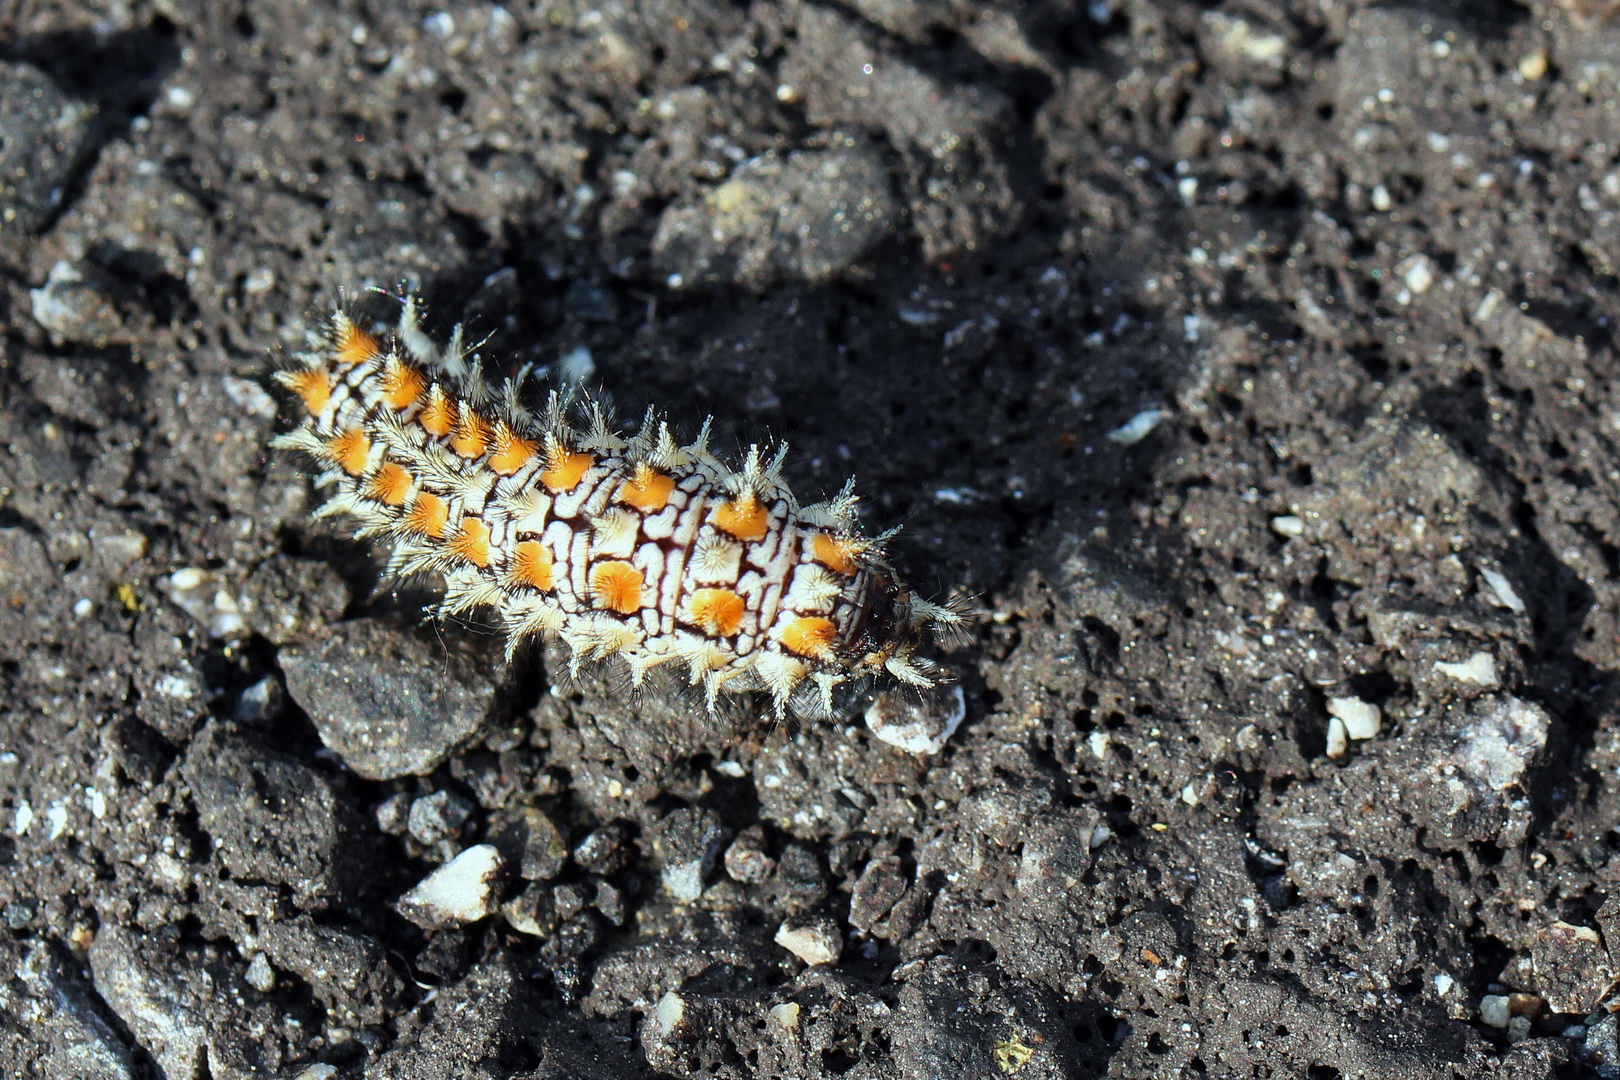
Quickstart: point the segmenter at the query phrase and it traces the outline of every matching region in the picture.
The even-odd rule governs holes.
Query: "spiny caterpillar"
[[[740,469],[729,468],[708,450],[709,421],[690,444],[680,445],[651,409],[631,439],[614,431],[600,402],[586,400],[576,408],[555,391],[538,415],[519,401],[525,373],[492,387],[457,329],[442,348],[421,329],[416,299],[408,297],[393,332],[372,333],[340,309],[294,364],[273,376],[301,402],[306,418],[273,445],[303,451],[322,468],[317,483],[334,491],[315,516],[347,515],[359,534],[391,543],[390,576],[439,573],[446,583],[441,617],[488,606],[506,632],[508,660],[521,642],[540,634],[558,636],[570,649],[573,675],[583,661],[622,657],[634,687],[656,666],[676,662],[713,710],[721,692],[767,691],[779,717],[786,706],[809,717],[832,712],[834,689],[850,680],[885,674],[904,684],[928,688],[943,680],[939,667],[915,654],[927,627],[952,631],[964,625],[964,610],[920,599],[901,583],[883,557],[883,540],[860,534],[851,485],[831,500],[802,507],[780,477],[786,446],[767,458],[753,445]]]

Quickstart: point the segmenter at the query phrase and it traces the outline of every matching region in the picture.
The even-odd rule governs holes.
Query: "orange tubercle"
[[[489,444],[489,425],[471,409],[463,409],[457,422],[450,443],[452,450],[460,456],[469,460],[475,459],[483,455]]]
[[[426,390],[426,379],[420,371],[396,359],[388,367],[382,381],[382,397],[388,406],[398,412],[412,406]]]
[[[748,492],[738,499],[726,502],[717,507],[711,519],[717,528],[744,542],[756,542],[765,536],[768,525],[768,514],[753,492]]]
[[[558,448],[548,454],[547,467],[540,475],[541,481],[551,493],[556,494],[572,491],[580,482],[586,471],[595,464],[595,459],[589,454],[569,451],[563,448]]]
[[[597,564],[591,571],[590,584],[596,606],[627,615],[636,613],[642,607],[643,573],[628,562],[618,561],[606,561]]]
[[[310,415],[319,415],[331,398],[332,381],[326,371],[322,369],[307,368],[292,373],[285,377],[285,382],[301,400]]]
[[[487,568],[490,562],[489,528],[483,520],[474,516],[466,516],[461,520],[459,532],[448,543],[448,548],[451,553],[471,563],[480,569]]]
[[[450,433],[456,426],[458,414],[456,404],[446,396],[440,387],[436,385],[429,389],[427,403],[416,419],[429,434],[438,438],[442,438]]]
[[[810,546],[811,556],[815,561],[839,574],[847,576],[854,574],[857,568],[852,558],[851,546],[848,541],[842,540],[825,533],[816,533],[811,539]]]
[[[364,493],[368,497],[390,506],[398,507],[403,505],[413,482],[411,475],[397,462],[385,462],[367,482]]]
[[[444,539],[448,524],[448,505],[444,499],[430,492],[421,492],[413,502],[405,517],[406,528],[419,535],[434,539]]]
[[[664,508],[674,487],[674,479],[660,472],[644,462],[637,465],[631,477],[622,484],[616,494],[617,501],[645,513],[656,513]]]
[[[726,589],[699,589],[694,592],[689,604],[689,613],[691,621],[699,626],[709,635],[727,637],[735,635],[740,627],[745,611],[745,601],[739,594]]]
[[[555,584],[554,561],[550,553],[539,540],[524,540],[516,545],[510,572],[511,579],[516,583],[543,592],[551,591]]]
[[[511,476],[523,468],[537,451],[536,444],[517,436],[505,422],[498,422],[493,437],[493,450],[488,461],[489,468],[499,476]]]
[[[378,355],[379,347],[376,338],[357,327],[348,318],[341,318],[337,325],[334,344],[336,357],[339,362],[350,366],[370,360]]]
[[[363,428],[356,426],[347,429],[330,439],[326,444],[334,462],[347,474],[357,477],[362,475],[365,471],[371,448],[371,441]]]
[[[781,644],[787,649],[799,655],[810,658],[821,658],[827,656],[836,637],[836,627],[828,618],[810,616],[797,618],[783,629],[780,635]]]

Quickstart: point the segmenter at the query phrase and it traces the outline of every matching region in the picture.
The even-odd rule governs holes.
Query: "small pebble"
[[[519,873],[525,880],[549,880],[559,876],[569,856],[565,840],[553,820],[538,809],[526,808],[521,816],[525,830]]]
[[[539,938],[547,938],[555,932],[561,920],[556,911],[551,890],[543,885],[532,885],[501,907],[501,913],[507,924],[520,933]]]
[[[275,971],[265,954],[258,952],[248,966],[245,978],[249,985],[260,992],[268,994],[275,988],[276,982]]]
[[[1305,530],[1305,523],[1302,518],[1292,515],[1282,515],[1271,518],[1270,525],[1271,529],[1279,535],[1291,538],[1302,536]]]
[[[468,848],[424,879],[396,902],[396,911],[423,929],[439,929],[469,924],[487,916],[493,911],[497,880],[503,867],[503,861],[495,846],[481,843]]]
[[[1158,426],[1169,415],[1168,411],[1161,409],[1147,409],[1136,414],[1124,424],[1107,435],[1108,440],[1124,446],[1130,446],[1140,442]]]
[[[1326,746],[1326,753],[1329,758],[1336,759],[1344,757],[1348,750],[1348,739],[1343,721],[1337,717],[1332,717],[1329,721],[1327,729]]]
[[[606,920],[615,926],[624,926],[627,914],[626,898],[622,889],[606,880],[597,882],[593,906]]]
[[[669,991],[658,1001],[649,1020],[649,1028],[648,1035],[653,1038],[666,1038],[678,1031],[685,1019],[686,1005],[684,998],[677,991]]]
[[[440,841],[457,837],[475,808],[471,801],[451,791],[441,790],[415,800],[410,807],[407,826],[411,835],[422,844],[432,846]]]
[[[379,830],[388,835],[400,836],[406,834],[410,808],[413,800],[407,792],[400,792],[390,796],[377,805],[374,811],[374,816]]]
[[[609,823],[589,833],[573,850],[573,858],[581,867],[593,873],[608,874],[623,868],[628,863],[630,855],[625,843],[628,836],[626,828],[618,823]]]
[[[901,690],[886,690],[879,693],[864,715],[866,725],[877,739],[916,756],[931,756],[939,753],[965,718],[965,698],[960,684],[949,684],[922,690],[908,688]]]
[[[1494,687],[1500,682],[1494,657],[1489,653],[1480,650],[1471,655],[1467,660],[1460,662],[1436,661],[1433,668],[1441,674],[1460,681],[1468,682],[1487,687]]]
[[[1339,696],[1328,699],[1327,708],[1330,715],[1342,722],[1344,734],[1348,739],[1361,740],[1373,738],[1381,731],[1381,711],[1378,706],[1352,696]]]
[[[715,811],[703,808],[685,807],[673,811],[654,826],[651,837],[653,850],[660,863],[660,879],[664,886],[677,901],[689,903],[699,898],[730,834]]]
[[[773,940],[809,966],[821,966],[831,964],[839,958],[843,943],[841,933],[831,920],[820,919],[802,924],[782,923]]]
[[[1481,567],[1480,574],[1487,587],[1487,598],[1499,606],[1521,615],[1526,613],[1525,605],[1505,576],[1498,571]]]
[[[1509,1020],[1509,998],[1505,995],[1486,995],[1481,998],[1479,1009],[1481,1022],[1487,1026],[1503,1029],[1507,1027]]]
[[[584,883],[564,883],[554,886],[551,891],[552,903],[559,918],[563,920],[572,919],[586,908],[592,901],[594,892]]]
[[[767,879],[775,869],[775,860],[766,853],[764,831],[758,824],[743,829],[725,851],[724,864],[727,874],[741,884],[757,884]]]

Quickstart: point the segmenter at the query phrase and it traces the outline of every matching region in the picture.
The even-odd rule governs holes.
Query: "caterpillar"
[[[925,689],[945,680],[945,671],[916,652],[931,631],[958,631],[968,617],[965,604],[926,601],[901,582],[883,555],[888,534],[869,538],[860,529],[852,481],[832,499],[801,506],[781,476],[787,447],[750,447],[740,468],[727,467],[709,448],[710,420],[690,443],[678,443],[665,420],[651,409],[631,438],[615,430],[601,401],[553,391],[538,412],[521,401],[526,370],[498,384],[488,382],[459,325],[442,347],[421,328],[421,305],[411,296],[394,326],[363,325],[340,305],[303,351],[272,376],[302,406],[302,422],[273,441],[274,447],[303,452],[319,469],[316,484],[332,492],[314,516],[345,515],[359,537],[375,537],[392,546],[386,572],[395,579],[435,572],[445,582],[440,617],[488,607],[505,633],[508,661],[524,641],[551,635],[566,644],[573,676],[584,662],[621,658],[634,688],[659,666],[673,663],[713,711],[722,693],[767,692],[777,714],[831,715],[835,689],[882,677]]]

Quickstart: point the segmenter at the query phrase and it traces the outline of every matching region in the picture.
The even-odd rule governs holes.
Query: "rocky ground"
[[[63,0],[0,11],[0,1074],[35,1078],[1052,1077],[1567,1077],[1620,1074],[1611,992],[1620,909],[1604,903],[1620,870],[1620,386],[1610,320],[1620,316],[1620,12],[1597,0],[1292,0],[581,2],[481,5]],[[724,446],[786,437],[797,490],[820,495],[857,474],[873,528],[905,523],[895,561],[930,593],[974,592],[990,616],[942,657],[960,670],[966,717],[942,749],[897,746],[895,712],[783,725],[747,707],[713,718],[678,694],[627,695],[599,672],[571,683],[552,652],[505,667],[485,625],[422,623],[434,583],[380,588],[377,553],[312,520],[309,480],[266,443],[285,423],[265,376],[346,289],[421,289],[439,330],[466,319],[495,371],[530,364],[604,388],[627,418],[656,403],[688,434],[711,413]]]

